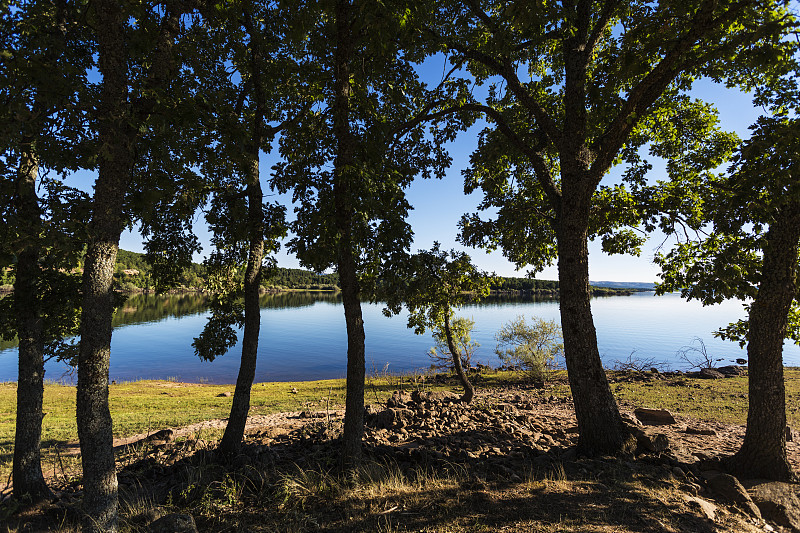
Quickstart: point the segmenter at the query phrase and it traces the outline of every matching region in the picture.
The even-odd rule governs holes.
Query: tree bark
[[[616,455],[633,452],[636,441],[624,424],[612,393],[600,358],[590,302],[591,296],[589,283],[587,238],[589,208],[571,198],[564,196],[557,232],[560,297],[560,311],[563,333],[565,358],[579,431],[578,450],[589,455]]]
[[[250,405],[250,396],[256,370],[260,322],[259,293],[264,253],[264,230],[263,199],[259,173],[258,144],[251,150],[247,184],[248,208],[248,222],[250,239],[248,259],[244,282],[245,319],[240,366],[229,419],[218,452],[224,457],[233,457],[240,452]]]
[[[82,531],[87,532],[115,532],[118,527],[118,497],[113,445],[112,421],[108,401],[108,378],[113,307],[112,281],[119,240],[123,225],[121,216],[124,196],[131,178],[133,133],[129,124],[127,104],[128,87],[127,68],[124,40],[124,18],[121,5],[113,0],[99,0],[96,6],[99,69],[103,77],[99,106],[99,140],[102,147],[89,227],[90,240],[85,257],[77,391],[77,421],[83,469],[83,510]]]
[[[365,340],[356,260],[353,252],[352,234],[353,209],[351,200],[354,156],[354,141],[350,126],[350,62],[353,51],[353,40],[351,24],[351,6],[349,0],[338,0],[335,8],[336,42],[334,53],[334,81],[333,130],[336,141],[336,152],[333,175],[333,190],[338,249],[338,266],[348,339],[345,414],[343,437],[343,463],[349,466],[357,462],[361,454],[364,417]]]
[[[40,448],[43,412],[44,349],[43,324],[40,315],[39,280],[39,235],[42,228],[41,213],[35,188],[38,175],[38,164],[32,149],[32,138],[23,141],[14,201],[23,247],[18,253],[13,297],[17,332],[19,340],[19,357],[15,440],[13,462],[13,495],[18,500],[36,503],[52,496],[42,473]]]
[[[455,369],[464,390],[461,401],[465,403],[470,403],[474,397],[474,387],[470,382],[463,368],[460,357],[460,354],[454,341],[450,325],[450,318],[449,314],[445,314],[444,320],[445,334]]]
[[[749,311],[748,356],[749,384],[749,403],[746,433],[740,450],[726,461],[727,468],[738,476],[745,478],[763,478],[789,482],[795,477],[787,458],[786,435],[785,387],[782,354],[790,307],[797,294],[798,249],[800,245],[800,204],[791,201],[782,208],[775,222],[771,224],[766,236],[761,277],[757,294]]]

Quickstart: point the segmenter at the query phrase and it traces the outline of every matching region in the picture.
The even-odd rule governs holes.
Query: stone
[[[709,368],[704,368],[699,371],[698,377],[705,379],[720,379],[725,377],[725,375],[717,370]]]
[[[700,512],[700,514],[710,520],[715,520],[718,507],[712,503],[699,497],[694,497],[684,496],[684,499],[689,506]]]
[[[714,475],[708,476],[707,481],[708,487],[723,500],[735,504],[743,509],[756,518],[761,519],[761,513],[759,509],[755,504],[746,490],[735,476],[723,473],[719,473]]]
[[[715,430],[710,428],[706,428],[694,427],[688,426],[684,431],[685,433],[690,434],[699,435],[716,436],[717,434]]]
[[[143,441],[148,442],[158,441],[171,442],[174,438],[174,431],[171,429],[164,429],[153,433],[144,438]]]
[[[149,529],[150,533],[199,533],[192,515],[186,514],[173,513],[164,516],[150,524]]]
[[[217,395],[217,397],[231,397],[233,393],[225,391],[227,392],[223,392]]]
[[[637,452],[644,453],[650,452],[657,453],[667,450],[669,447],[669,441],[666,435],[660,433],[656,434],[650,434],[638,428],[634,428],[632,431],[637,440]]]
[[[414,413],[410,409],[393,408],[389,408],[378,413],[375,417],[374,426],[379,429],[384,429],[401,428],[408,424],[413,419]]]
[[[750,496],[761,512],[763,518],[782,526],[791,528],[795,531],[800,531],[800,500],[797,496],[793,484],[778,482],[765,482],[751,485],[748,490]]]
[[[452,402],[458,400],[459,396],[453,393],[446,391],[424,391],[416,390],[411,393],[411,400],[417,403],[430,402],[430,403],[441,402]]]
[[[677,423],[674,417],[669,411],[663,409],[658,409],[638,408],[633,411],[635,416],[642,424],[649,425],[669,425]]]
[[[412,395],[407,392],[403,391],[394,391],[391,397],[387,400],[386,405],[387,407],[392,408],[404,407],[412,401]]]
[[[746,373],[745,369],[739,366],[733,365],[728,365],[715,369],[726,377],[733,377],[745,375]]]

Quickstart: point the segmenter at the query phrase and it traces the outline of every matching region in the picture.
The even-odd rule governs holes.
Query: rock
[[[174,438],[174,431],[171,429],[164,429],[153,433],[142,439],[145,442],[160,441],[171,442]]]
[[[633,428],[632,431],[637,440],[637,452],[642,453],[651,452],[658,453],[667,450],[669,447],[669,441],[666,435],[660,433],[658,434],[650,434],[638,428]]]
[[[450,402],[455,401],[460,397],[457,395],[447,391],[424,391],[416,390],[411,393],[411,400],[417,403],[429,402],[433,403],[438,402]]]
[[[223,392],[217,395],[217,397],[231,397],[233,393],[225,391],[227,392]]]
[[[759,508],[763,518],[782,526],[791,528],[795,531],[800,531],[800,502],[792,484],[780,482],[767,482],[753,485],[749,487],[749,493],[753,501]]]
[[[708,501],[698,497],[694,497],[684,496],[684,499],[688,505],[698,511],[709,520],[715,520],[717,510],[717,506]]]
[[[745,370],[739,366],[733,365],[724,366],[717,369],[715,369],[726,377],[734,377],[738,376],[745,375]]]
[[[725,375],[717,370],[709,368],[703,368],[698,372],[698,377],[705,379],[720,379],[725,377]]]
[[[737,478],[731,475],[723,473],[721,473],[708,477],[707,482],[710,489],[723,500],[735,504],[743,509],[756,518],[761,519],[761,513],[758,507],[754,503],[747,491],[742,485]]]
[[[150,533],[199,533],[192,515],[186,514],[173,513],[164,516],[150,524],[149,529]]]
[[[410,409],[390,408],[378,413],[375,418],[374,424],[377,429],[386,429],[401,428],[405,426],[413,419],[414,413]]]
[[[701,435],[715,436],[717,435],[716,431],[710,428],[706,428],[694,427],[689,426],[683,431],[688,434]]]
[[[623,421],[632,426],[642,426],[642,424],[639,420],[639,419],[629,413],[623,413],[622,415]]]
[[[405,391],[394,391],[391,397],[386,401],[386,406],[390,408],[395,408],[404,407],[412,401],[412,395]]]
[[[638,408],[634,410],[635,417],[642,423],[646,425],[669,425],[677,423],[674,417],[669,411],[662,409],[656,409]]]

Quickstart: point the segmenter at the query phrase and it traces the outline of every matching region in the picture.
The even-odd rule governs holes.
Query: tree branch
[[[596,47],[603,32],[609,24],[612,15],[619,4],[619,0],[606,0],[603,6],[599,17],[588,39],[586,47],[588,55],[591,55]]]
[[[651,71],[646,75],[642,81],[631,90],[620,111],[595,144],[594,149],[597,156],[590,169],[590,174],[596,186],[612,163],[617,153],[622,146],[643,112],[647,110],[679,73],[685,70],[688,61],[683,57],[700,39],[714,28],[734,18],[749,2],[742,2],[736,8],[731,9],[718,19],[713,19],[713,10],[717,0],[705,0],[695,14],[691,26],[687,32]]]
[[[564,143],[563,135],[557,124],[538,101],[530,95],[517,76],[512,64],[507,60],[501,61],[486,54],[473,49],[461,49],[453,47],[466,58],[477,61],[505,79],[510,90],[523,106],[527,108],[533,115],[537,124],[548,137],[560,152]]]

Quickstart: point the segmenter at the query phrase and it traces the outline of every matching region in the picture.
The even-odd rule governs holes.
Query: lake
[[[193,354],[192,341],[201,331],[208,315],[207,300],[202,294],[161,295],[132,295],[115,314],[111,357],[110,378],[119,381],[142,379],[171,379],[189,382],[234,383],[238,372],[240,345],[212,362],[202,361]],[[627,360],[631,353],[642,359],[652,358],[675,369],[688,369],[677,352],[698,337],[703,339],[709,352],[716,358],[723,358],[719,365],[731,364],[737,358],[746,358],[746,352],[735,343],[722,341],[711,336],[716,329],[743,316],[742,302],[731,301],[705,308],[696,302],[685,302],[676,293],[657,297],[650,291],[626,296],[597,297],[592,300],[600,354],[606,366],[613,367],[616,361]],[[346,369],[346,338],[344,317],[340,299],[331,293],[286,293],[262,296],[260,345],[256,381],[291,381],[344,377]],[[365,304],[363,310],[365,323],[367,372],[405,373],[427,369],[431,362],[427,353],[433,342],[429,333],[418,336],[406,327],[405,315],[389,318],[382,316],[380,305]],[[497,366],[494,335],[507,322],[519,315],[559,320],[559,301],[493,297],[483,303],[462,307],[457,314],[475,320],[473,339],[480,343],[472,361]],[[13,342],[1,342],[0,347],[0,382],[17,380],[17,351]],[[66,365],[52,361],[46,364],[46,379],[75,382]],[[783,362],[789,366],[800,366],[800,347],[786,343]]]

